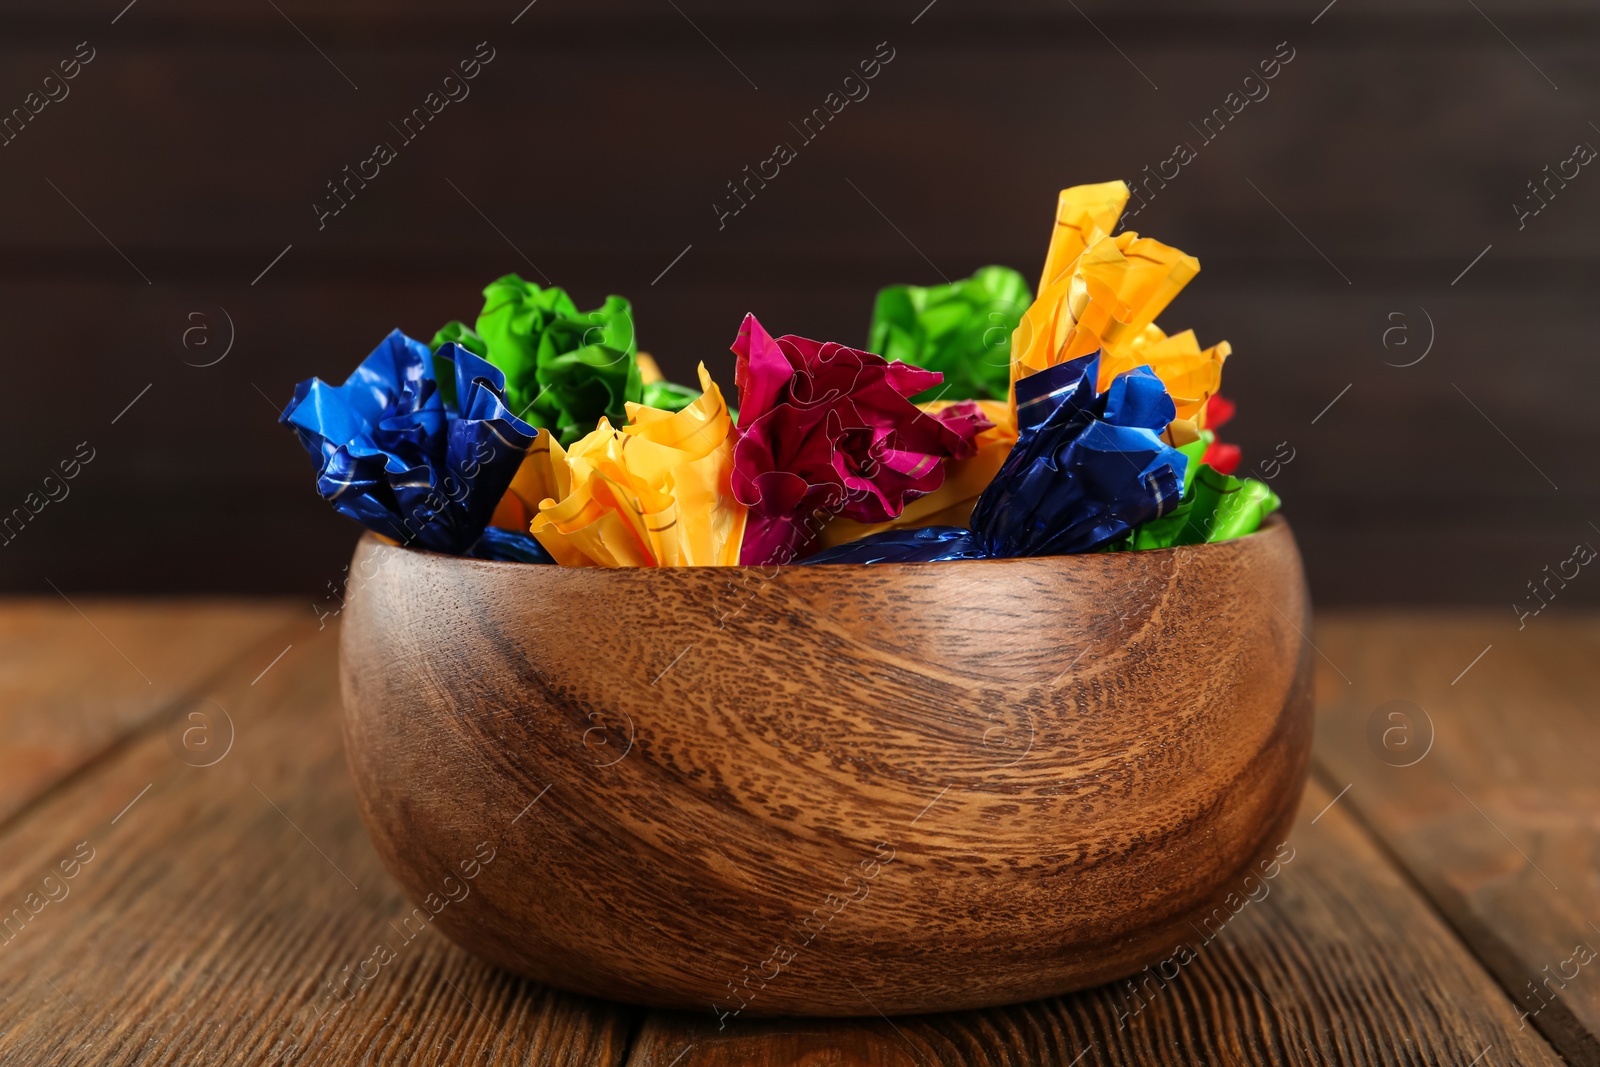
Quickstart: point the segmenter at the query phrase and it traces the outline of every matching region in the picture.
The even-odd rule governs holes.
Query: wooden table
[[[1600,620],[1544,615],[1518,631],[1511,612],[1472,615],[1389,612],[1317,619],[1319,725],[1314,774],[1280,874],[1171,981],[1108,986],[1048,1001],[946,1016],[836,1020],[737,1020],[720,1031],[713,1016],[649,1011],[557,993],[482,965],[432,931],[414,939],[348,998],[333,992],[410,909],[371,850],[355,809],[340,747],[336,625],[320,626],[304,603],[134,602],[53,599],[0,605],[0,919],[0,1064],[434,1063],[691,1065],[710,1064],[1600,1064],[1600,872]]]

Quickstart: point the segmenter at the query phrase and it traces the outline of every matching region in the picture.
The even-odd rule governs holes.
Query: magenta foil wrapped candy
[[[801,558],[813,548],[818,530],[836,515],[871,524],[898,517],[907,502],[940,487],[946,459],[962,459],[974,452],[973,438],[990,424],[973,405],[955,405],[935,416],[923,412],[908,398],[943,382],[942,375],[847,346],[787,335],[774,339],[751,314],[746,316],[734,346],[740,405],[732,482],[736,498],[751,510],[739,561],[744,565],[783,564]]]

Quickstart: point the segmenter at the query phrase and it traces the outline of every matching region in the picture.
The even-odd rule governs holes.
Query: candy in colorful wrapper
[[[939,488],[908,503],[898,518],[875,524],[865,524],[842,518],[836,519],[822,529],[817,541],[825,549],[859,540],[886,531],[931,526],[967,526],[978,498],[999,470],[1017,439],[1015,417],[1009,404],[1002,401],[980,400],[976,401],[937,401],[919,405],[924,412],[938,416],[954,410],[959,413],[967,412],[970,404],[990,425],[974,438],[975,453],[963,459],[945,461],[946,476]]]
[[[468,554],[475,558],[498,561],[537,564],[553,564],[554,560],[543,546],[528,533],[491,526],[486,529]]]
[[[974,532],[964,527],[946,526],[925,526],[917,528],[888,530],[820,552],[801,561],[801,565],[935,562],[980,559],[988,558]]]
[[[1112,547],[1140,550],[1225,541],[1255,532],[1268,514],[1280,507],[1279,498],[1264,482],[1251,479],[1240,479],[1224,474],[1200,462],[1194,477],[1180,505],[1172,513],[1133,529],[1130,536]]]
[[[1158,378],[1144,366],[1118,376],[1105,393],[1096,393],[1098,354],[1089,354],[1022,379],[1015,385],[1019,437],[971,513],[971,540],[942,531],[919,540],[917,530],[888,530],[820,553],[820,562],[898,562],[1068,554],[1090,551],[1125,537],[1135,526],[1156,519],[1179,505],[1192,453],[1204,446],[1196,441],[1189,455],[1165,443],[1159,434],[1172,420],[1174,406]]]
[[[439,329],[428,345],[434,353],[434,374],[440,394],[447,406],[453,406],[456,402],[455,386],[452,367],[444,366],[438,352],[448,343],[457,343],[481,358],[487,358],[487,343],[469,327],[457,320],[452,320]]]
[[[1224,341],[1202,351],[1191,330],[1169,336],[1152,321],[1199,270],[1198,261],[1170,247],[1129,232],[1108,236],[1126,204],[1128,192],[1121,181],[1062,190],[1039,297],[1025,315],[1014,342],[1012,380],[1101,348],[1100,387],[1104,391],[1118,374],[1146,365],[1164,382],[1177,412],[1163,435],[1176,448],[1200,439],[1207,426],[1208,404],[1219,386],[1222,367],[1232,348]],[[1229,445],[1212,453],[1221,464],[1230,463]]]
[[[1203,531],[1205,543],[1225,541],[1256,532],[1268,516],[1281,506],[1280,497],[1263,482],[1253,479],[1240,479],[1203,467],[1195,487],[1195,503],[1196,519],[1189,527],[1197,532]]]
[[[1101,358],[1099,388],[1106,391],[1116,375],[1146,365],[1162,380],[1175,405],[1175,421],[1191,423],[1195,431],[1209,427],[1206,417],[1211,399],[1219,388],[1224,364],[1232,349],[1226,340],[1202,351],[1193,331],[1189,330],[1170,336],[1152,322],[1125,344],[1104,351]]]
[[[1207,441],[1207,447],[1202,460],[1220,473],[1230,475],[1237,469],[1242,457],[1241,449],[1236,445],[1215,440],[1214,436]]]
[[[1059,191],[1055,221],[1039,286],[1040,293],[1075,266],[1078,258],[1094,242],[1111,233],[1126,206],[1130,193],[1125,181],[1117,181],[1072,187]]]
[[[883,288],[876,297],[868,349],[885,357],[944,374],[943,384],[910,398],[920,404],[942,399],[1005,399],[1010,381],[1011,335],[1033,298],[1025,279],[1013,269],[987,265],[968,278],[943,285],[924,287],[903,285]]]
[[[529,421],[548,428],[565,446],[590,432],[602,415],[618,425],[626,419],[626,405],[643,397],[630,303],[620,296],[608,296],[600,309],[580,313],[568,295],[558,287],[543,288],[512,273],[497,280],[484,289],[485,305],[477,321],[477,332],[488,346],[488,360],[505,371],[507,402]]]
[[[458,320],[452,320],[436,331],[430,343],[430,348],[436,352],[447,343],[459,344],[481,358],[488,358],[488,343],[470,327]]]
[[[1210,431],[1203,431],[1196,439],[1183,445],[1178,449],[1186,458],[1186,463],[1182,491],[1183,496],[1178,506],[1166,515],[1136,527],[1125,536],[1113,540],[1102,546],[1101,551],[1123,551],[1132,549],[1136,538],[1144,535],[1146,542],[1160,540],[1181,530],[1191,511],[1193,484],[1201,468],[1202,456],[1210,444]],[[1171,547],[1166,544],[1153,547]]]
[[[549,358],[557,354],[555,336],[546,344],[545,337],[558,320],[572,321],[579,314],[575,305],[563,289],[556,287],[542,288],[513,273],[495,280],[483,290],[484,304],[476,323],[477,331],[489,346],[488,358],[506,374],[508,402],[520,410],[528,410],[542,389],[536,377],[541,348]]]
[[[603,418],[598,427],[567,451],[543,433],[512,493],[548,491],[532,520],[531,533],[559,563],[571,566],[680,566],[737,564],[747,515],[730,490],[734,443],[733,424],[719,389],[701,364],[699,372],[704,391],[696,401],[677,413],[629,403],[629,424],[617,431]],[[540,454],[537,446],[549,442],[548,450]]]
[[[1109,235],[1129,197],[1122,181],[1062,190],[1038,297],[1023,316],[1013,341],[1011,381],[1100,349],[1114,350],[1136,339],[1199,270],[1199,261],[1176,249],[1130,231]]]
[[[1232,474],[1241,460],[1241,450],[1235,445],[1221,442],[1215,431],[1234,417],[1235,404],[1218,394],[1214,394],[1207,403],[1204,416],[1204,424],[1211,437],[1202,460],[1222,474]]]
[[[1267,515],[1279,507],[1279,499],[1264,482],[1229,477],[1200,462],[1199,454],[1208,444],[1202,439],[1180,450],[1188,457],[1187,486],[1182,503],[1169,514],[1136,527],[1130,534],[1102,546],[1106,550],[1154,549],[1230,540],[1257,531]],[[991,558],[972,529],[945,526],[931,526],[914,529],[893,529],[825,550],[805,560],[802,564],[912,562],[925,562]]]
[[[642,405],[660,410],[679,411],[686,407],[700,396],[699,392],[673,382],[661,381],[652,383],[645,383],[642,388]]]
[[[1105,348],[1113,349],[1130,342],[1144,330],[1199,270],[1198,260],[1160,242],[1126,231],[1114,237],[1101,236],[1076,259],[1073,269],[1043,289],[1023,317],[1013,340],[1012,380]]]
[[[318,463],[317,491],[342,513],[401,544],[460,554],[477,542],[537,432],[510,412],[504,401],[504,378],[498,369],[453,342],[442,347],[436,357],[428,346],[394,330],[339,387],[314,378],[301,382],[279,421],[295,429],[304,447]],[[435,358],[441,368],[449,367],[457,403],[446,404],[434,376]]]
[[[1003,466],[978,501],[970,522],[988,555],[995,558],[1089,552],[1174,509],[1181,500],[1188,457],[1162,440],[1159,434],[1173,419],[1174,407],[1159,378],[1144,367],[1117,376],[1106,393],[1096,393],[1098,354],[1088,354],[1022,379],[1015,385],[1019,437]]]
[[[641,383],[648,384],[663,382],[665,378],[653,356],[648,352],[641,350],[636,352],[635,358],[640,370]]]
[[[540,429],[490,519],[493,527],[524,533],[528,532],[542,502],[556,496],[556,485],[550,457],[555,440],[548,430]]]
[[[640,401],[644,406],[669,411],[680,411],[700,397],[701,391],[666,380],[652,356],[646,352],[641,351],[636,354],[642,385],[642,396]]]
[[[732,484],[735,497],[751,510],[739,562],[747,566],[790,562],[812,551],[820,525],[838,514],[857,522],[878,523],[899,516],[907,502],[939,488],[945,477],[944,461],[973,455],[973,440],[988,423],[974,412],[925,414],[907,398],[941,382],[939,374],[831,342],[823,343],[789,335],[774,339],[748,314],[734,345],[740,405]]]
[[[1215,430],[1232,420],[1236,412],[1236,404],[1219,394],[1214,394],[1207,402],[1205,411],[1204,424],[1207,428]]]

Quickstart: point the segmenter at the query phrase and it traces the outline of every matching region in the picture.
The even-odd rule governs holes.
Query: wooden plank
[[[730,27],[847,28],[864,25],[907,24],[914,18],[930,32],[953,24],[970,32],[1000,32],[1020,24],[1085,26],[1084,12],[1099,26],[1133,27],[1141,37],[1168,36],[1207,24],[1219,30],[1245,24],[1304,26],[1319,14],[1321,6],[1310,2],[1290,7],[1272,0],[1148,0],[1134,12],[1107,0],[1078,5],[1083,13],[1048,0],[998,0],[981,8],[958,6],[939,10],[939,19],[921,18],[927,0],[900,0],[888,5],[853,5],[844,0],[800,0],[779,8],[757,7],[734,0],[695,0],[683,9],[701,26],[725,30]],[[284,0],[276,6],[306,30],[350,33],[355,26],[388,36],[424,28],[508,23],[520,14],[517,24],[528,32],[579,25],[604,27],[612,36],[638,25],[654,28],[681,17],[647,0],[541,0],[535,14],[508,0],[461,0],[445,10],[424,0],[345,0],[319,4],[314,0]],[[277,13],[246,7],[219,7],[200,0],[166,0],[158,4],[142,4],[117,22],[121,32],[134,36],[154,27],[279,29],[291,33]],[[12,0],[5,14],[10,25],[24,32],[102,30],[123,8],[98,0]],[[1479,6],[1503,26],[1542,29],[1563,21],[1579,24],[1594,10],[1582,0],[1484,0]],[[1425,19],[1444,26],[1467,21],[1460,6],[1445,0],[1394,0],[1386,4],[1353,4],[1340,9],[1340,23],[1392,24],[1407,19]],[[1466,14],[1488,29],[1470,7]]]
[[[697,1067],[802,1063],[882,1065],[1167,1064],[1560,1064],[1559,1056],[1530,1028],[1519,1030],[1516,1011],[1502,990],[1372,843],[1324,787],[1311,786],[1290,840],[1293,852],[1255,904],[1245,906],[1231,922],[1196,934],[1197,959],[1168,967],[1169,980],[1142,975],[1139,989],[1118,983],[1034,1004],[939,1016],[878,1019],[864,1002],[861,1020],[731,1020],[723,1030],[714,1016],[651,1013],[628,1061],[630,1067]]]
[[[425,0],[340,0],[319,5],[313,0],[283,0],[277,6],[304,28],[362,24],[382,33],[419,24],[509,22],[523,7],[505,0],[463,0],[445,11]],[[695,0],[684,9],[701,25],[751,24],[782,25],[814,24],[845,25],[891,21],[906,25],[926,7],[926,1],[908,0],[867,8],[840,0],[801,0],[781,8],[752,7],[733,0]],[[1271,0],[1148,0],[1139,13],[1162,15],[1162,22],[1147,22],[1146,34],[1169,33],[1168,23],[1184,19],[1217,22],[1233,19],[1308,23],[1321,9],[1309,1],[1290,10]],[[202,25],[267,26],[267,18],[251,8],[219,8],[199,0],[165,0],[160,4],[141,5],[115,23],[130,33],[149,23]],[[102,28],[122,7],[97,0],[15,0],[6,8],[6,19],[28,30],[45,26]],[[574,23],[654,22],[661,19],[660,6],[645,0],[542,0],[534,26]],[[943,19],[977,25],[1027,20],[1084,23],[1082,16],[1049,0],[997,0],[979,11],[958,7],[940,14]],[[1593,9],[1581,0],[1486,0],[1479,6],[1497,18],[1537,24],[1555,17],[1591,14]],[[1396,0],[1388,5],[1355,5],[1341,15],[1348,21],[1417,16],[1452,22],[1462,12],[1447,0]],[[1137,18],[1108,0],[1078,5],[1099,23]],[[526,25],[532,14],[518,21]]]
[[[287,627],[292,608],[282,603],[203,602],[184,604],[111,602],[51,595],[52,599],[0,601],[0,798],[0,826],[39,795],[189,699],[217,672],[253,651],[257,670],[275,653],[268,636]]]
[[[177,761],[162,737],[146,737],[50,798],[0,836],[0,907],[37,909],[0,947],[0,1061],[10,1064],[373,1063],[616,1064],[623,1058],[631,1010],[547,991],[475,962],[419,920],[380,867],[354,809],[340,743],[335,633],[306,622],[289,637],[295,648],[253,686],[258,667],[230,673],[197,703],[213,700],[229,709],[238,733],[230,754],[209,768]],[[75,877],[51,876],[66,860]]]
[[[435,255],[487,248],[556,277],[583,250],[649,251],[645,286],[690,242],[698,246],[689,267],[715,247],[747,263],[816,248],[841,261],[900,238],[861,193],[936,263],[1021,250],[1040,256],[1055,191],[1067,183],[1152,174],[1186,141],[1197,156],[1153,183],[1137,225],[1208,260],[1294,255],[1331,287],[1345,284],[1293,227],[1340,265],[1443,254],[1460,270],[1491,240],[1500,255],[1592,259],[1599,208],[1578,177],[1523,227],[1510,207],[1582,140],[1593,138],[1579,92],[1556,92],[1539,72],[1578,88],[1600,26],[1592,20],[1532,42],[1537,70],[1468,7],[1448,42],[1427,22],[1339,33],[1343,4],[1319,25],[1241,27],[1204,39],[1188,33],[1151,38],[1125,25],[1131,63],[1078,20],[1023,31],[929,35],[923,26],[837,28],[820,22],[808,39],[759,21],[724,43],[731,65],[665,5],[648,31],[625,37],[587,25],[565,35],[467,21],[434,30],[429,40],[381,45],[358,23],[340,41],[323,34],[328,63],[266,5],[262,31],[99,40],[97,57],[1,151],[19,164],[0,170],[0,245],[20,270],[35,271],[41,250],[70,249],[78,263],[143,282],[84,215],[156,283],[203,266],[211,249],[251,254],[246,283],[290,242],[289,272],[321,249],[426,265]],[[73,49],[74,38],[0,44],[0,100],[15,108]],[[496,58],[409,141],[394,129],[484,39]],[[813,138],[795,130],[883,41],[895,57]],[[1198,128],[1285,39],[1295,58],[1220,127]],[[738,207],[726,184],[745,181],[783,140],[797,152],[724,226],[712,204]],[[1073,135],[1044,135],[1075,115],[1094,115],[1091,155]],[[596,82],[604,89],[547,106],[549,87]],[[348,179],[381,140],[391,144],[395,160]],[[540,137],[507,137],[538,113]],[[194,131],[224,128],[238,135],[196,142]],[[1426,144],[1411,136],[1420,115],[1430,123]],[[548,145],[576,146],[557,164]],[[317,200],[339,213],[319,221]],[[351,181],[336,199],[326,185]],[[205,168],[172,165],[202,156]]]
[[[1555,602],[1520,628],[1510,604],[1501,612],[1448,617],[1422,613],[1320,617],[1316,640],[1348,684],[1323,663],[1317,757],[1331,779],[1352,784],[1344,801],[1388,846],[1510,992],[1521,1012],[1574,1064],[1600,1065],[1600,834],[1599,755],[1600,619],[1558,615],[1567,593],[1558,577],[1543,592]],[[1593,531],[1577,531],[1547,559],[1553,574],[1572,555],[1571,541],[1600,542]],[[1531,568],[1525,578],[1542,582],[1546,573]],[[1538,605],[1523,588],[1525,608]]]
[[[621,1062],[632,1017],[628,1011],[544,991],[482,967],[428,931],[343,1003],[323,983],[348,977],[409,910],[377,865],[354,813],[338,749],[332,638],[306,622],[291,653],[252,688],[246,672],[228,678],[207,694],[233,711],[239,741],[228,757],[209,769],[178,764],[162,739],[148,737],[59,792],[0,836],[0,902],[9,908],[54,885],[42,879],[85,841],[94,855],[0,952],[1,1055],[9,1064],[88,1058],[98,1062],[279,1061],[299,1034],[307,1062],[457,1062],[492,1053],[509,1062]],[[1141,1001],[1114,986],[1039,1004],[955,1016],[864,1022],[736,1022],[719,1034],[711,1017],[653,1016],[630,1061],[655,1067],[725,1062],[1074,1063],[1312,1063],[1559,1062],[1530,1028],[1518,1030],[1517,1010],[1365,838],[1346,812],[1361,785],[1324,811],[1333,794],[1313,785],[1291,840],[1296,851],[1259,905],[1245,908],[1174,980],[1145,987]],[[1558,738],[1582,722],[1582,695],[1569,676],[1540,685],[1537,676],[1593,648],[1594,627],[1542,644],[1526,676],[1486,673],[1483,703],[1494,709],[1503,683],[1532,686],[1555,713],[1528,748],[1562,771],[1581,766],[1582,752],[1562,755]],[[1368,663],[1333,632],[1321,646],[1359,668]],[[1360,639],[1402,650],[1401,630],[1373,629]],[[1533,858],[1559,879],[1570,871],[1540,850]]]

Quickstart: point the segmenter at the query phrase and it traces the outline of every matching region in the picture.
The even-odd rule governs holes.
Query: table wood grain
[[[249,649],[272,656],[267,636],[288,625],[293,608],[286,604],[113,602],[59,598],[0,603],[0,824],[31,800],[156,717],[195,697],[195,689]]]
[[[1318,759],[1329,780],[1350,788],[1345,801],[1512,996],[1518,1008],[1574,1065],[1600,1066],[1600,792],[1600,622],[1543,615],[1520,627],[1509,608],[1500,619],[1466,621],[1425,612],[1329,621],[1316,636],[1326,656],[1319,679]]]
[[[38,601],[0,605],[0,694],[0,802],[0,957],[0,1063],[13,1064],[547,1063],[679,1067],[701,1064],[1528,1064],[1593,1063],[1600,966],[1571,964],[1575,943],[1600,944],[1600,820],[1595,779],[1600,621],[1546,615],[1520,632],[1496,616],[1348,615],[1320,619],[1312,636],[1321,662],[1317,774],[1267,893],[1214,931],[1196,932],[1197,958],[1159,975],[1030,1004],[950,1015],[840,1020],[737,1020],[720,1030],[713,1015],[650,1012],[552,991],[485,966],[409,916],[411,907],[381,868],[357,817],[339,738],[336,632],[279,604],[78,604],[101,634],[65,605]],[[1369,734],[1368,721],[1394,699],[1427,710],[1433,743],[1416,763],[1397,735]],[[221,708],[232,731],[227,753],[184,742],[184,730],[222,730]],[[1526,986],[1572,970],[1536,1001]]]

